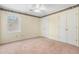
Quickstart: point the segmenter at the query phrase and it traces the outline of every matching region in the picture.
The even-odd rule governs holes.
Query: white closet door
[[[77,39],[77,28],[76,30],[77,22],[77,17],[75,13],[74,9],[70,10],[69,10],[67,14],[67,32],[66,30],[67,34],[67,42],[74,45],[77,45],[76,41]]]
[[[59,41],[66,42],[67,42],[66,34],[67,36],[66,29],[66,14],[65,13],[61,14],[63,13],[60,14],[60,18],[59,21],[60,19],[59,26]]]
[[[73,8],[72,10],[67,10],[69,11],[64,12],[60,15],[60,19],[59,30],[59,37],[60,39],[59,40],[63,42],[69,43],[70,44],[77,45],[77,23],[78,15],[77,17],[76,12]]]

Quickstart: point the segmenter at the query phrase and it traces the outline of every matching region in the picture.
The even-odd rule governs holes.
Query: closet
[[[74,45],[78,46],[78,41],[79,43],[78,38],[78,15],[79,17],[78,13],[79,15],[78,9],[79,11],[79,8],[75,8],[71,9],[61,13],[60,17],[59,21],[60,19],[59,26],[59,39],[60,41],[68,43]]]
[[[79,30],[78,32],[79,27],[78,29],[79,25],[78,27],[79,21],[78,22],[79,18],[79,7],[75,7],[75,8],[70,9],[54,14],[50,15],[41,19],[42,28],[42,32],[43,36],[44,36],[57,41],[63,42],[77,46],[79,46],[79,37],[78,39]]]

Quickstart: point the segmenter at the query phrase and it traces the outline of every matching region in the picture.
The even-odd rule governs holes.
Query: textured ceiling
[[[1,4],[0,7],[3,8],[10,10],[22,12],[30,15],[42,17],[43,16],[56,12],[60,10],[65,9],[69,7],[74,6],[74,4],[44,4],[47,9],[45,9],[47,10],[40,13],[38,13],[30,11],[30,9],[32,9],[34,4]]]

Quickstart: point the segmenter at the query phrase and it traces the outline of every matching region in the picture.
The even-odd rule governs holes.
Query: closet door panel
[[[70,10],[67,12],[67,32],[66,30],[67,34],[67,42],[71,44],[76,45],[77,33],[76,24],[77,26],[77,17],[76,17],[74,9]]]
[[[60,14],[60,18],[59,21],[60,19],[59,24],[59,40],[63,42],[67,42],[67,39],[66,34],[67,36],[66,29],[66,12],[64,12]]]

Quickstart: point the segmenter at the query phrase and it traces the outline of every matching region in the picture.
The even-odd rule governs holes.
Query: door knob
[[[67,27],[65,30],[68,31]]]

